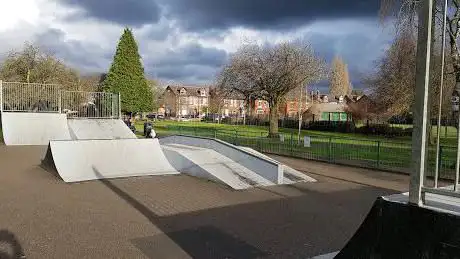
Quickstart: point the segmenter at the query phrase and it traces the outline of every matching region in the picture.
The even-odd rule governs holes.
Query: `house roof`
[[[223,98],[226,99],[241,100],[245,100],[245,96],[241,93],[236,91],[223,91],[217,87],[211,87],[210,90],[210,94],[212,95],[216,93],[223,93]]]
[[[345,110],[346,105],[342,103],[339,103],[333,102],[331,103],[316,103],[310,106],[310,107],[307,111],[318,114],[318,113],[327,112],[344,112]]]
[[[181,92],[179,91],[183,88],[186,90],[187,96],[200,96],[201,94],[201,89],[204,89],[208,95],[210,87],[206,86],[167,86],[166,90],[169,89],[175,94],[177,94]]]

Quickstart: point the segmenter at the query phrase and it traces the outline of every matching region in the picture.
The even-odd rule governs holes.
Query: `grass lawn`
[[[181,134],[197,136],[214,137],[239,145],[247,146],[263,152],[309,159],[359,166],[397,171],[409,173],[411,165],[411,137],[387,138],[380,136],[369,136],[361,134],[328,132],[301,130],[301,142],[298,143],[297,129],[280,128],[280,133],[284,134],[284,143],[278,139],[267,139],[268,127],[258,126],[233,125],[195,122],[158,121],[153,124],[157,135]],[[441,161],[441,177],[452,178],[455,163],[456,149],[444,146]],[[429,148],[428,157],[428,167],[430,172],[434,172],[436,156],[436,150],[434,145]],[[303,147],[303,136],[311,136],[311,147]],[[451,138],[442,138],[442,142],[450,144],[456,141],[455,137]],[[143,121],[136,122],[136,127],[141,133],[143,130]]]

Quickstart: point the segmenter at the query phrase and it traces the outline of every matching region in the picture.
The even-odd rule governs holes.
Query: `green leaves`
[[[121,37],[117,47],[113,62],[108,73],[103,86],[104,91],[122,94],[121,95],[122,112],[142,112],[151,111],[153,107],[152,92],[145,77],[140,55],[139,56],[138,46],[130,29],[126,28]]]

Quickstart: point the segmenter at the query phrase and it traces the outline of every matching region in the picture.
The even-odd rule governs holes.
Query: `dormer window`
[[[185,88],[181,88],[180,93],[181,95],[185,95],[186,93],[186,92]]]
[[[206,96],[206,91],[203,87],[201,90],[200,88],[200,94],[202,97]]]

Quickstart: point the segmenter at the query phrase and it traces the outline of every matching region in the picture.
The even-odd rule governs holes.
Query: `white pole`
[[[445,59],[445,51],[446,39],[445,35],[447,24],[447,14],[448,0],[445,0],[444,4],[443,15],[442,41],[442,45],[441,52],[442,56],[441,65],[440,91],[439,94],[439,102],[437,128],[437,138],[436,161],[435,172],[434,183],[434,187],[437,188],[438,186],[439,171],[440,157],[440,138],[442,110],[443,88],[444,79]]]
[[[409,203],[417,205],[422,205],[422,188],[424,184],[427,158],[427,153],[428,143],[427,139],[428,123],[428,102],[430,82],[429,83],[430,74],[429,70],[430,66],[432,31],[433,4],[433,0],[424,0],[419,3],[421,3],[418,22],[418,35],[417,46],[416,69],[416,79],[415,100],[413,112],[414,118],[414,127],[412,139],[412,153],[413,171],[411,172],[409,194]]]

